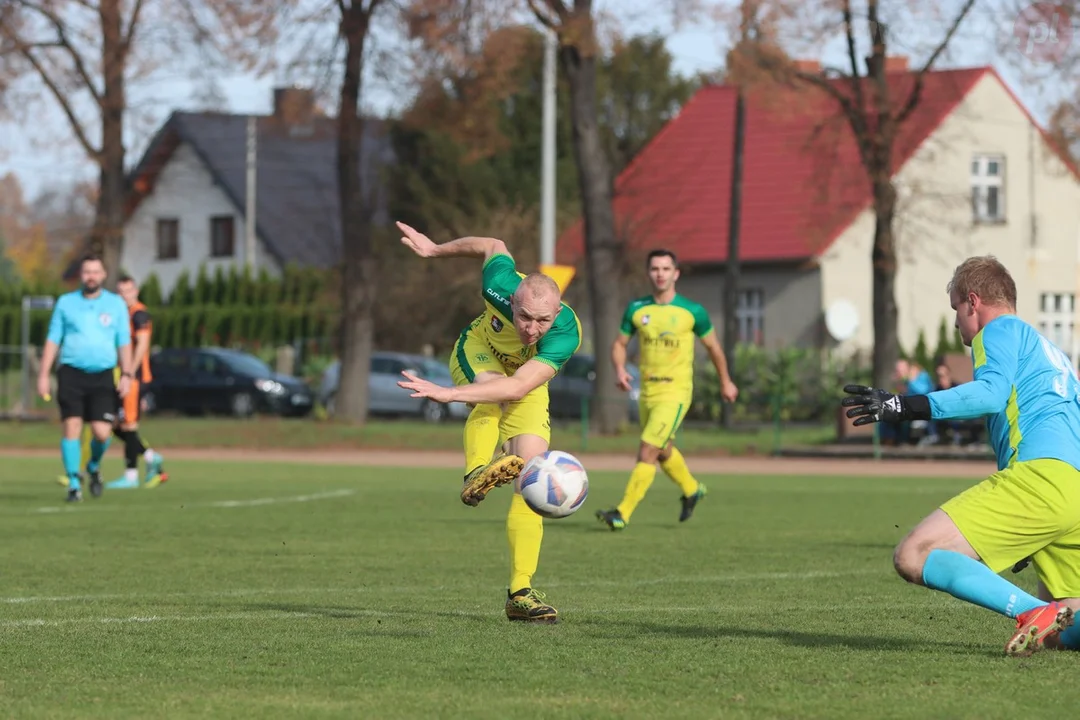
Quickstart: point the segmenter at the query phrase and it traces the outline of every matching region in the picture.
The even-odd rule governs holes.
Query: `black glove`
[[[858,426],[880,421],[897,422],[921,419],[926,420],[931,419],[930,404],[927,395],[901,396],[882,389],[858,385],[847,385],[842,389],[850,395],[842,399],[841,406],[852,408],[845,413],[848,418],[856,418],[853,424]]]

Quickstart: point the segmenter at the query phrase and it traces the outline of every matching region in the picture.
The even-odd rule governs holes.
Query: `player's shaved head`
[[[521,282],[514,294],[515,299],[520,302],[524,302],[530,299],[542,299],[551,298],[555,304],[561,302],[561,292],[556,282],[551,277],[538,272],[527,275]]]

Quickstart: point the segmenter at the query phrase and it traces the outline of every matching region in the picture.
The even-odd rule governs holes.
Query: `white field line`
[[[273,588],[165,593],[95,594],[45,596],[18,596],[0,597],[0,605],[82,603],[87,602],[121,600],[158,600],[174,598],[205,598],[258,597],[312,594],[408,594],[428,591],[472,593],[472,587],[418,585],[414,586],[397,586],[340,588]],[[616,581],[555,581],[544,583],[544,587],[617,587],[630,588],[669,584],[673,585],[696,584],[707,585],[746,582],[787,581],[806,581],[857,576],[888,576],[884,571],[854,570],[850,571],[816,571],[796,573],[792,572],[700,576],[684,576]]]
[[[104,511],[120,511],[129,512],[150,507],[154,509],[227,508],[253,507],[280,504],[309,502],[350,496],[356,493],[356,489],[342,489],[333,491],[293,496],[257,498],[196,503],[186,503],[181,506],[170,504],[137,507],[112,505],[52,506],[37,507],[29,512],[40,514],[56,514],[69,512]]]

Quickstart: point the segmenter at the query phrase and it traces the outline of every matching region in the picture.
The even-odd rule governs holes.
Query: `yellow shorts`
[[[1061,460],[1041,459],[1016,463],[1000,471],[948,501],[941,508],[953,521],[987,566],[997,573],[1030,556],[1040,579],[1055,598],[1080,597],[1080,472]]]
[[[545,383],[519,400],[503,404],[503,411],[500,421],[500,444],[512,438],[525,434],[536,435],[550,443],[549,390]],[[494,355],[484,340],[469,331],[462,334],[455,346],[449,365],[454,383],[459,386],[470,384],[480,373],[493,372],[506,376],[513,375]]]
[[[641,441],[649,445],[662,449],[670,442],[674,441],[677,431],[684,419],[690,404],[690,399],[684,401],[672,400],[643,400],[639,402],[640,423],[642,428]]]

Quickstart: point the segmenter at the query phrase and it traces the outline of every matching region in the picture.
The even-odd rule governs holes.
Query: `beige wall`
[[[791,264],[754,265],[743,266],[740,279],[740,288],[757,288],[763,290],[765,302],[764,325],[764,346],[769,349],[789,347],[818,347],[822,341],[820,277],[816,268],[807,268]],[[721,340],[723,336],[723,297],[725,277],[723,268],[714,266],[685,267],[677,286],[678,292],[689,299],[701,304],[709,314]],[[580,352],[594,354],[592,340],[592,320],[588,303],[583,297],[583,285],[573,288],[576,294],[572,299],[568,296],[583,325],[584,338]],[[639,297],[649,292],[640,284],[632,296]],[[636,357],[636,342],[631,342],[630,357]],[[697,346],[699,355],[705,355],[699,342]]]
[[[896,228],[899,257],[896,294],[899,311],[899,336],[902,347],[913,348],[921,328],[932,346],[942,317],[952,319],[945,288],[956,265],[969,255],[994,254],[1011,270],[1018,288],[1018,315],[1033,324],[1038,322],[1040,292],[1077,293],[1080,228],[1080,185],[1047,146],[1038,131],[995,76],[987,74],[897,175],[901,197]],[[872,213],[866,210],[821,259],[823,308],[840,297],[852,301],[859,308],[860,326],[854,343],[863,348],[872,344],[872,300],[870,250],[874,226]],[[1005,220],[999,224],[974,224],[970,201],[971,161],[979,152],[1005,156]]]

